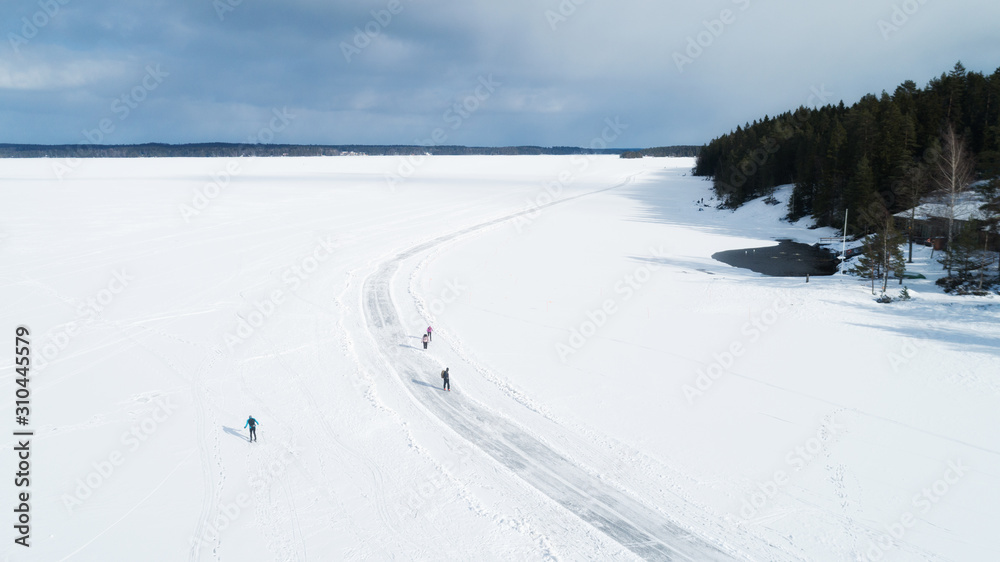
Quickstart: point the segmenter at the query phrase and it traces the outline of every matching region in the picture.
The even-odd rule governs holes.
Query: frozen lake
[[[738,211],[700,210],[712,184],[689,176],[693,159],[526,156],[522,157],[380,157],[82,160],[59,180],[46,160],[1,160],[0,251],[4,325],[31,330],[31,549],[8,542],[1,554],[11,560],[300,560],[361,559],[610,560],[987,559],[1000,549],[993,527],[1000,502],[1000,407],[1000,315],[994,299],[946,297],[933,285],[941,267],[916,247],[911,302],[874,304],[867,282],[838,274],[804,282],[720,265],[713,255],[787,239],[807,245],[834,231],[780,221],[782,208],[754,201]],[[15,429],[13,352],[3,358],[8,428]],[[260,420],[257,443],[247,443],[247,416]],[[4,461],[13,469],[15,437],[8,432]],[[442,392],[439,372],[450,369],[452,392]],[[425,352],[419,338],[431,324],[435,336]],[[9,478],[7,498],[19,490]]]

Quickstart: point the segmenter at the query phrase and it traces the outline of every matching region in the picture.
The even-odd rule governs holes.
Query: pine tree
[[[894,275],[899,279],[901,285],[905,272],[905,257],[902,249],[903,237],[901,233],[895,229],[892,216],[885,211],[883,206],[883,213],[875,229],[874,233],[867,236],[864,243],[864,252],[852,272],[870,278],[872,285],[872,294],[875,295],[875,280],[882,280],[881,293],[884,294],[887,289],[889,276]]]
[[[903,165],[902,177],[897,192],[899,198],[905,207],[909,208],[906,236],[908,243],[908,253],[907,262],[912,263],[915,216],[916,209],[926,189],[926,168],[923,164],[909,162]]]
[[[972,272],[979,268],[981,264],[981,259],[978,236],[978,231],[974,225],[974,221],[964,222],[962,227],[956,232],[949,251],[938,260],[950,270],[955,270],[958,283],[966,283],[972,279]]]
[[[953,120],[953,114],[957,113],[955,109],[957,105],[960,110],[961,99],[965,89],[966,70],[963,64],[959,61],[948,75],[942,77],[947,94],[947,110],[945,115],[945,119],[950,122]],[[955,118],[961,117],[956,115]]]
[[[902,248],[904,238],[902,233],[895,230],[891,216],[887,221],[883,237],[885,266],[885,275],[883,285],[883,292],[886,290],[890,271],[899,280],[899,284],[902,285],[906,267],[906,260]]]
[[[858,163],[854,174],[848,182],[844,195],[846,207],[850,209],[850,216],[854,225],[864,228],[871,225],[874,221],[869,220],[870,214],[865,211],[873,205],[873,197],[875,193],[874,177],[867,157],[862,157]]]
[[[871,294],[875,295],[875,281],[879,278],[878,261],[876,253],[877,242],[873,236],[867,236],[864,242],[864,252],[858,257],[857,262],[850,272],[854,274],[871,280]]]
[[[919,160],[928,165],[927,177],[940,176],[938,168],[947,143],[941,143],[943,124],[951,123],[951,133],[963,139],[971,178],[1000,176],[1000,68],[988,75],[967,71],[959,61],[951,71],[932,79],[921,89],[912,81],[905,81],[890,94],[866,95],[849,107],[842,102],[818,108],[804,108],[747,123],[707,144],[698,156],[695,175],[711,175],[716,189],[727,205],[734,208],[784,182],[797,184],[788,210],[790,219],[811,214],[821,226],[840,226],[845,208],[853,215],[877,192],[893,213],[912,205],[904,192],[908,165]],[[767,139],[776,139],[780,150],[769,154],[764,162],[753,160]],[[855,230],[861,225],[855,220],[849,225]]]
[[[980,209],[986,234],[986,250],[988,251],[990,239],[996,240],[1000,239],[1000,178],[994,178],[994,179],[980,186],[979,191],[984,201]],[[998,260],[998,278],[1000,278],[1000,243],[994,242],[997,246]]]

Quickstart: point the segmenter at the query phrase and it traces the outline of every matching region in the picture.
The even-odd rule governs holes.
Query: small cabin
[[[937,250],[943,250],[947,244],[949,216],[951,209],[944,196],[931,196],[927,201],[914,208],[894,214],[894,225],[899,231],[907,233],[911,214],[913,215],[913,228],[909,235],[910,239],[921,244],[933,246]],[[983,200],[977,193],[968,192],[959,196],[954,207],[954,227],[957,232],[970,223],[979,231],[980,240],[983,245],[993,251],[1000,251],[1000,236],[987,234],[983,221],[985,217],[980,208],[983,204]]]

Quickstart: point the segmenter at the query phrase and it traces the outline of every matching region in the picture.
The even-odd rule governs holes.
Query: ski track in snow
[[[702,534],[719,534],[720,528],[718,522],[723,516],[693,502],[691,496],[677,481],[684,480],[691,484],[698,482],[663,460],[651,457],[642,451],[609,438],[593,428],[558,417],[542,404],[536,402],[526,393],[469,349],[460,337],[435,318],[417,287],[426,267],[454,244],[464,241],[464,237],[443,242],[427,253],[409,273],[408,293],[423,323],[434,325],[436,333],[460,359],[507,398],[544,419],[558,429],[557,445],[548,437],[536,432],[534,437],[549,448],[558,449],[564,457],[587,472],[591,478],[604,482],[626,495],[638,497],[636,490],[648,490],[651,485],[662,490],[664,486],[669,490],[663,498],[667,500],[661,505],[651,498],[646,499],[664,518],[678,506],[684,506],[685,517],[690,521],[697,520],[702,527]],[[523,431],[532,431],[517,420],[504,414],[498,414]],[[789,551],[771,544],[766,549],[773,555],[775,550]],[[752,559],[762,553],[748,555]],[[696,507],[692,511],[687,506]]]
[[[218,559],[222,536],[217,530],[211,535],[213,515],[218,512],[226,478],[219,433],[215,428],[220,425],[215,411],[209,404],[206,379],[221,355],[220,350],[205,346],[139,323],[135,322],[127,326],[119,326],[128,339],[154,356],[180,378],[189,384],[194,405],[197,440],[197,448],[204,492],[201,509],[193,532],[189,560],[200,560],[204,542],[211,541],[213,558]],[[159,337],[178,341],[206,351],[206,356],[194,377],[187,376],[183,368],[161,353],[138,338],[136,332],[152,332]]]
[[[397,411],[387,407],[378,397],[372,370],[364,366],[359,354],[354,340],[344,324],[344,318],[348,316],[347,311],[355,312],[344,304],[344,297],[348,292],[355,274],[353,270],[348,273],[348,278],[343,291],[335,300],[335,306],[342,310],[337,316],[336,331],[341,350],[345,355],[349,356],[358,367],[358,371],[349,378],[373,408],[383,414],[390,416],[401,430],[410,449],[435,466],[444,479],[448,480],[448,484],[466,504],[470,511],[481,517],[491,518],[494,522],[507,524],[519,533],[529,536],[539,544],[541,552],[546,553],[545,559],[558,559],[550,554],[551,548],[545,537],[530,529],[521,516],[513,521],[504,520],[496,514],[489,512],[469,490],[467,486],[453,474],[453,467],[446,463],[442,463],[423,447],[417,441],[405,420]],[[397,520],[403,517],[407,513],[402,509],[397,509],[395,516]],[[421,550],[416,550],[420,555],[415,558],[421,558],[426,554]],[[384,510],[384,506],[379,505],[379,509]],[[443,534],[440,539],[447,540]]]
[[[391,282],[403,261],[443,244],[552,205],[628,185],[635,176],[631,176],[618,185],[569,197],[541,206],[480,223],[411,247],[380,263],[364,283],[362,297],[367,328],[385,366],[395,373],[412,398],[458,434],[545,495],[616,542],[642,558],[660,560],[730,560],[732,555],[677,525],[654,510],[595,477],[583,468],[513,423],[457,392],[445,394],[441,391],[424,387],[414,388],[411,381],[424,379],[439,368],[430,359],[418,354],[399,353],[399,342],[406,340],[391,294]],[[527,407],[533,408],[528,398],[522,396],[520,402]]]

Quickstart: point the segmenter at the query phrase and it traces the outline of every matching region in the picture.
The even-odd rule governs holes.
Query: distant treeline
[[[850,210],[851,226],[861,226],[859,209],[879,203],[892,213],[907,208],[914,198],[904,194],[914,176],[933,172],[943,130],[950,125],[961,135],[968,153],[974,160],[977,178],[994,177],[1000,174],[1000,68],[988,77],[978,72],[969,72],[958,62],[952,71],[932,80],[922,90],[912,81],[903,82],[892,94],[867,95],[850,107],[829,105],[816,109],[801,107],[795,111],[753,122],[711,141],[699,154],[694,175],[713,177],[715,190],[726,206],[734,208],[751,199],[770,194],[777,185],[792,183],[796,184],[789,205],[789,219],[812,215],[821,226],[842,224],[845,209]],[[927,193],[931,182],[923,182],[922,192]]]
[[[0,158],[122,158],[145,157],[234,157],[253,156],[264,157],[297,156],[335,156],[351,154],[380,155],[532,155],[622,154],[627,149],[594,149],[574,147],[542,147],[532,146],[498,147],[432,146],[406,145],[389,146],[381,145],[315,145],[211,143],[177,144],[148,143],[128,145],[52,145],[0,144]]]
[[[682,146],[657,147],[638,150],[623,151],[620,158],[664,157],[694,157],[698,155],[702,148],[701,146],[682,145]]]

